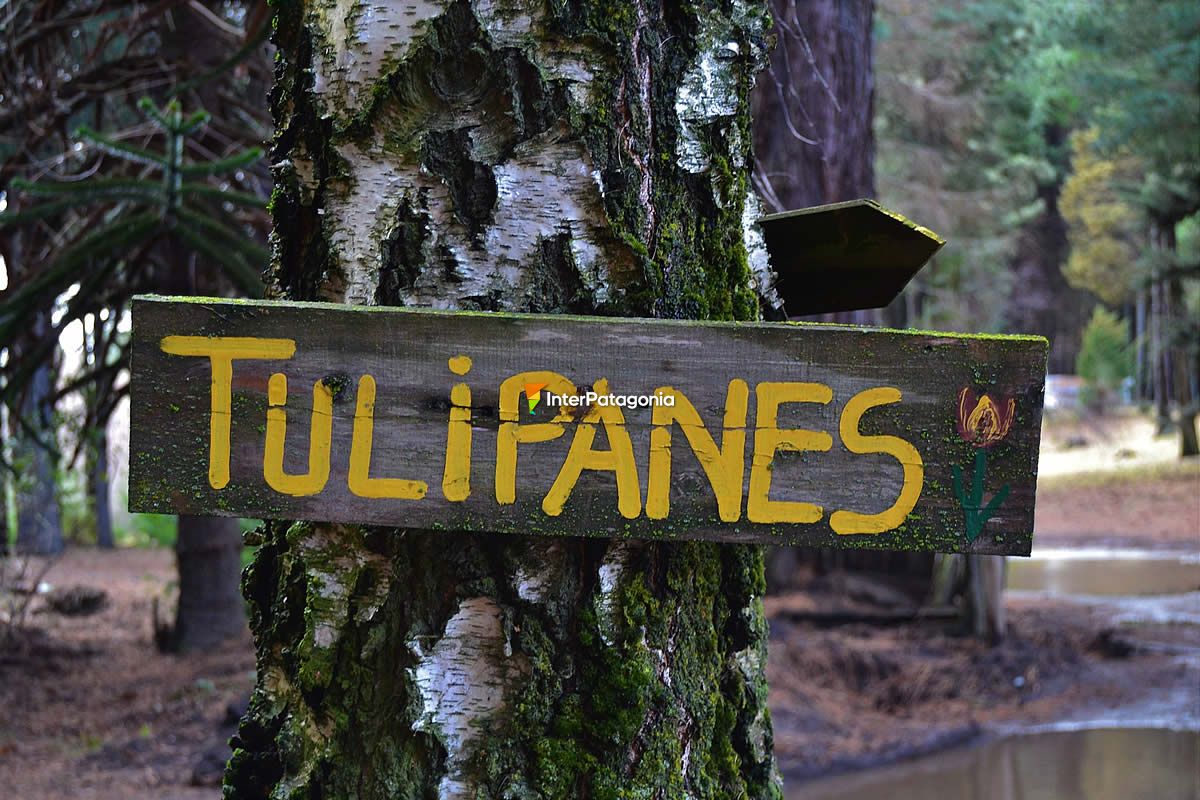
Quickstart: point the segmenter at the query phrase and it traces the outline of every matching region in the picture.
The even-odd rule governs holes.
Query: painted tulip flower
[[[958,399],[957,425],[960,436],[966,441],[979,448],[988,448],[1005,438],[1011,428],[1015,413],[1015,400],[1010,397],[994,398],[986,393],[978,395],[969,388],[965,387],[960,391]]]

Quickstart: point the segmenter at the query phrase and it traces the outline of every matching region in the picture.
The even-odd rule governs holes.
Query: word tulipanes
[[[770,499],[774,457],[781,451],[830,451],[834,440],[828,431],[778,427],[780,408],[787,404],[830,404],[835,396],[830,386],[819,382],[763,381],[754,385],[755,411],[752,440],[747,443],[751,386],[739,377],[727,382],[719,443],[683,390],[666,384],[653,389],[645,403],[618,403],[608,381],[602,377],[584,394],[566,377],[554,371],[536,370],[513,374],[500,382],[495,453],[494,496],[500,506],[516,503],[518,450],[523,446],[553,441],[573,431],[568,452],[540,506],[549,517],[559,517],[585,471],[607,472],[615,476],[617,511],[626,519],[666,520],[670,512],[672,441],[680,432],[703,469],[723,523],[748,522],[813,524],[825,520],[825,509],[816,503]],[[840,508],[828,515],[828,526],[837,534],[878,534],[898,528],[918,503],[926,474],[921,454],[909,441],[894,435],[863,435],[859,420],[872,408],[903,402],[900,389],[878,385],[855,393],[839,410],[837,435],[852,454],[884,454],[896,460],[903,481],[891,506],[873,515]],[[161,338],[160,349],[168,355],[209,359],[211,379],[207,482],[216,491],[230,483],[233,362],[245,360],[287,360],[297,352],[294,339],[174,335]],[[331,477],[335,391],[322,379],[313,384],[307,470],[289,473],[284,466],[287,419],[288,376],[277,371],[268,377],[262,475],[268,488],[282,495],[304,497],[322,493]],[[381,477],[372,474],[377,389],[375,376],[364,374],[358,378],[346,475],[348,491],[356,497],[420,501],[428,495],[431,476]],[[470,498],[473,447],[472,394],[469,384],[464,380],[451,386],[440,491],[447,502],[460,503]],[[643,495],[634,449],[622,408],[648,407],[651,416],[646,487]],[[546,389],[550,397],[582,399],[548,404],[555,415],[544,421],[521,420],[521,397],[533,386]],[[460,354],[448,360],[449,371],[461,377],[471,372],[472,358]],[[609,448],[596,449],[595,437],[602,427]],[[749,446],[749,482],[745,482]]]

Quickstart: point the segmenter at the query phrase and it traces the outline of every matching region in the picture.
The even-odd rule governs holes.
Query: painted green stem
[[[1006,484],[984,505],[983,500],[984,486],[986,475],[987,449],[979,448],[975,453],[972,487],[969,497],[964,490],[962,468],[955,464],[952,468],[953,490],[963,510],[967,539],[975,542],[988,521],[995,513],[1008,496],[1011,486]]]

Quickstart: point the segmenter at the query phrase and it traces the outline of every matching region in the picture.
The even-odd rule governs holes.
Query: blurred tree
[[[0,404],[0,558],[9,555],[11,530],[9,519],[9,488],[6,474],[10,463],[10,458],[8,452],[10,440],[8,429],[6,409]]]
[[[1007,200],[1003,185],[985,179],[986,165],[972,147],[983,121],[982,102],[984,91],[968,58],[977,37],[965,24],[949,21],[935,4],[905,0],[880,0],[877,5],[875,31],[876,100],[875,104],[876,172],[881,200],[949,237],[949,241],[912,281],[889,313],[891,323],[938,329],[999,330],[1002,307],[995,297],[1007,295],[1009,281],[1002,264],[1009,250],[1009,235],[995,224]]]
[[[1070,372],[1092,300],[1069,285],[1061,271],[1067,254],[1066,228],[1056,204],[1067,164],[1064,145],[1076,107],[1072,95],[1057,89],[1056,77],[1070,59],[1063,53],[1040,48],[1043,23],[1029,14],[1024,0],[985,0],[981,2],[915,3],[908,0],[882,0],[877,28],[879,177],[883,199],[905,209],[948,237],[948,245],[905,292],[903,317],[909,324],[993,331],[1008,330],[1047,335],[1051,342],[1050,370]]]
[[[8,454],[10,461],[3,466],[5,476],[11,474],[15,504],[15,549],[17,553],[46,555],[60,553],[64,546],[56,475],[58,468],[57,425],[54,408],[54,382],[58,373],[57,348],[52,348],[28,376],[26,389],[22,395],[6,402],[12,439]],[[44,313],[35,317],[30,324],[32,330],[44,329],[49,323]],[[23,358],[23,349],[18,345],[7,350],[7,363]]]
[[[1118,182],[1128,184],[1135,180],[1141,168],[1136,159],[1127,157],[1111,159],[1100,156],[1094,147],[1100,131],[1094,128],[1072,134],[1072,170],[1064,185],[1061,198],[1062,213],[1067,222],[1070,253],[1064,272],[1071,283],[1096,295],[1110,305],[1119,306],[1128,301],[1138,281],[1139,252],[1145,247],[1144,222],[1138,208],[1127,201],[1118,190]],[[1089,328],[1097,322],[1099,309],[1089,324]]]
[[[1118,264],[1123,245],[1136,248],[1127,268],[1144,384],[1165,423],[1173,406],[1180,419],[1185,451],[1190,452],[1196,404],[1197,316],[1185,306],[1190,272],[1174,248],[1176,227],[1197,210],[1200,147],[1200,5],[1189,1],[1079,0],[1055,5],[1028,0],[957,0],[936,4],[881,0],[877,27],[878,135],[881,196],[949,235],[950,244],[906,292],[907,318],[932,327],[947,325],[1041,333],[1051,338],[1050,370],[1071,371],[1093,300],[1066,281],[1068,269],[1077,285],[1120,293],[1103,271]],[[1073,175],[1102,194],[1089,199],[1077,190],[1068,202],[1078,224],[1074,244],[1059,206],[1064,183]],[[1087,216],[1116,235],[1092,242],[1080,226]],[[1089,146],[1071,137],[1074,131],[1092,131]],[[1112,175],[1097,175],[1101,161],[1113,164]],[[1082,173],[1072,169],[1072,156],[1083,158]],[[1101,213],[1120,212],[1120,219],[1101,220]]]
[[[99,432],[126,391],[126,303],[137,292],[225,294],[253,289],[266,262],[263,244],[269,225],[263,206],[270,180],[246,150],[270,134],[265,98],[270,75],[266,2],[146,2],[19,0],[9,3],[0,17],[0,188],[8,204],[0,225],[0,253],[10,273],[9,289],[0,297],[0,346],[10,354],[2,370],[8,407],[17,412],[39,365],[51,357],[66,326],[91,321],[96,342],[82,374],[51,390],[50,403],[71,392],[85,397],[85,432]],[[229,628],[187,618],[192,610],[229,609],[245,625],[235,586],[240,542],[226,521],[214,521],[206,533],[203,524],[185,525],[177,540],[182,592],[174,645],[181,649],[206,647],[211,641],[203,632]],[[79,441],[95,471],[103,436],[85,434]],[[213,117],[183,116],[183,106],[208,108]],[[207,586],[225,587],[223,596],[191,594]],[[141,97],[154,98],[139,109],[134,104]],[[25,324],[41,315],[44,325]]]
[[[1006,264],[1013,250],[1014,228],[1004,222],[1022,202],[1023,181],[1001,174],[998,160],[982,149],[987,129],[986,100],[1000,77],[988,65],[987,37],[960,18],[963,3],[922,3],[909,0],[879,0],[875,28],[877,178],[881,200],[949,237],[946,245],[913,280],[888,315],[893,323],[933,329],[1001,330],[1004,304],[997,299],[1008,296],[1011,282]]]
[[[110,497],[108,419],[99,419],[92,428],[79,431],[78,435],[90,439],[83,449],[85,460],[84,471],[86,487],[85,495],[90,500],[88,510],[95,522],[96,544],[103,549],[111,549],[115,547]],[[83,320],[83,362],[81,368],[86,374],[111,362],[112,354],[108,352],[110,344],[117,336],[118,319],[110,311],[104,310],[99,313],[86,316]],[[94,408],[96,386],[90,382],[80,389],[85,397],[84,408]]]
[[[1200,4],[1175,0],[1149,4],[1128,0],[1081,0],[1079,13],[1059,22],[1067,28],[1062,37],[1076,42],[1081,55],[1073,82],[1085,102],[1099,134],[1095,143],[1099,154],[1112,158],[1128,154],[1138,159],[1144,170],[1139,183],[1124,190],[1135,195],[1145,217],[1149,252],[1139,261],[1149,297],[1151,386],[1162,423],[1174,412],[1181,432],[1181,455],[1200,455],[1195,419],[1200,406],[1200,323],[1196,307],[1188,308],[1185,281],[1195,281],[1200,274],[1195,265],[1181,263],[1177,242],[1177,227],[1200,210]]]
[[[56,432],[52,403],[54,377],[57,373],[53,359],[55,351],[30,374],[18,413],[12,417],[20,432],[15,436],[11,453],[14,494],[16,501],[16,535],[15,548],[17,553],[46,555],[60,553],[64,546],[56,474],[58,466]]]
[[[0,558],[9,555],[11,533],[9,519],[9,503],[7,482],[0,480]],[[7,433],[5,416],[0,412],[0,442],[4,441]],[[0,460],[5,460],[0,454]]]
[[[776,42],[767,71],[758,80],[753,96],[753,119],[755,154],[754,187],[772,212],[875,196],[873,115],[874,81],[872,35],[874,0],[773,0],[771,6]]]
[[[1098,413],[1102,413],[1119,390],[1123,381],[1131,375],[1132,369],[1128,325],[1113,313],[1101,307],[1097,307],[1084,333],[1076,370],[1078,375],[1084,379],[1086,391],[1085,402]]]
[[[184,162],[185,142],[208,121],[207,111],[185,116],[174,99],[161,110],[145,99],[138,105],[163,135],[164,152],[132,147],[86,128],[79,129],[81,139],[121,163],[136,166],[138,178],[93,177],[62,183],[13,179],[12,189],[43,200],[18,212],[0,215],[0,230],[52,218],[64,225],[60,242],[48,259],[22,275],[19,285],[0,300],[0,342],[17,341],[30,322],[48,314],[40,306],[71,294],[58,318],[85,324],[101,315],[91,307],[97,291],[121,295],[123,305],[146,280],[141,273],[174,266],[177,271],[154,287],[186,293],[221,285],[223,279],[254,297],[263,293],[259,273],[268,260],[266,250],[248,237],[235,213],[238,209],[262,209],[266,203],[259,197],[210,184],[202,179],[223,176],[260,160],[262,151],[252,148],[211,162]],[[241,535],[236,520],[181,517],[176,544],[180,581],[179,602],[172,634],[161,641],[175,651],[202,650],[246,627],[239,590]],[[115,398],[113,366],[123,365],[122,346],[109,347],[100,327],[84,337],[93,357],[84,359],[85,373],[67,388],[81,390],[91,403],[77,450],[93,445],[87,460],[89,481],[102,457],[96,452],[96,440],[106,449],[101,433],[113,408],[96,403],[97,395]],[[56,339],[42,335],[32,351],[11,362],[5,389],[12,396],[49,397],[46,357],[58,351]],[[29,532],[58,531],[47,523],[47,491],[54,492],[54,477],[30,471],[31,487],[18,495],[33,501],[37,520],[20,518],[18,546],[25,551],[56,552],[63,542],[21,539]],[[200,277],[181,268],[198,254],[218,270]],[[32,458],[48,461],[56,447],[48,443],[33,450]],[[95,224],[73,233],[70,229],[77,218],[93,218]],[[44,419],[33,429],[53,433],[55,426]],[[102,335],[99,343],[88,341],[96,332]]]

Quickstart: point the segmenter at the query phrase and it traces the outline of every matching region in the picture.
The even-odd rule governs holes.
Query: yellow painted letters
[[[515,489],[517,462],[517,447],[519,443],[534,443],[551,441],[563,435],[565,431],[563,423],[570,421],[570,415],[564,406],[548,423],[519,423],[519,400],[526,384],[544,384],[549,391],[561,395],[573,395],[577,392],[574,384],[558,373],[543,370],[518,373],[502,382],[499,393],[499,413],[500,423],[497,436],[497,450],[495,480],[495,493],[498,504],[511,504],[515,502]]]
[[[740,518],[744,472],[747,412],[749,391],[745,380],[735,379],[729,382],[724,413],[722,447],[718,448],[693,405],[683,393],[672,387],[659,387],[655,394],[674,397],[674,406],[656,405],[653,409],[646,508],[647,516],[652,519],[665,519],[670,512],[669,493],[671,474],[671,424],[678,423],[709,481],[717,500],[719,516],[722,521],[733,522]]]
[[[640,488],[631,440],[625,426],[624,416],[618,406],[596,403],[579,422],[567,457],[557,477],[542,503],[543,511],[550,516],[559,516],[584,469],[611,471],[615,473],[618,493],[618,509],[622,516],[628,519],[636,518],[641,512]],[[592,450],[597,422],[603,423],[610,447],[607,451]],[[607,380],[601,379],[594,384],[596,395],[608,398],[610,391]]]
[[[229,483],[230,435],[232,404],[232,364],[234,360],[249,359],[291,359],[296,349],[295,340],[248,337],[166,336],[160,342],[161,350],[172,355],[206,357],[210,360],[211,386],[209,460],[209,484],[214,489],[222,489]]]
[[[280,493],[296,496],[314,495],[322,491],[329,477],[332,422],[332,394],[322,380],[314,384],[309,447],[308,472],[298,475],[284,473],[283,465],[287,418],[285,407],[287,396],[287,377],[281,373],[275,373],[270,377],[268,385],[268,403],[264,456],[264,478],[269,486]]]
[[[666,520],[671,511],[672,436],[677,425],[711,485],[720,521],[730,524],[741,520],[750,389],[745,380],[736,377],[728,382],[719,445],[689,398],[675,386],[659,386],[654,394],[670,401],[652,404],[645,510],[649,519]],[[756,524],[819,524],[826,512],[819,503],[769,499],[774,462],[779,451],[830,451],[833,440],[825,431],[778,427],[780,407],[792,403],[830,404],[834,391],[822,383],[762,382],[755,387],[757,405],[745,519]],[[643,512],[640,479],[622,406],[613,400],[607,379],[594,383],[595,394],[606,401],[594,402],[575,426],[569,451],[540,507],[550,517],[560,516],[585,470],[612,472],[616,482],[618,511],[625,519],[635,519]],[[494,497],[501,506],[515,503],[518,445],[549,442],[563,436],[579,405],[575,385],[561,374],[543,369],[515,374],[500,383]],[[918,503],[923,490],[924,466],[921,454],[910,442],[895,435],[864,435],[860,430],[861,419],[873,408],[901,402],[898,388],[879,386],[856,393],[842,408],[838,432],[847,452],[857,455],[881,454],[893,457],[902,467],[902,484],[893,505],[877,514],[835,509],[828,524],[836,534],[878,534],[899,528]],[[240,359],[285,360],[295,356],[294,340],[247,337],[167,336],[160,340],[161,351],[171,355],[208,358],[211,376],[208,480],[213,490],[227,487],[230,477],[233,362]],[[281,494],[296,497],[315,496],[326,489],[331,471],[333,393],[323,380],[313,386],[306,472],[289,474],[284,467],[288,414],[288,378],[277,371],[268,380],[263,476],[268,487]],[[375,428],[376,381],[370,374],[359,378],[347,474],[348,490],[357,497],[420,500],[429,492],[425,480],[370,477]],[[441,492],[447,502],[464,503],[471,497],[472,439],[472,390],[464,379],[451,387]],[[470,357],[458,354],[447,362],[452,374],[465,377],[473,368]],[[571,401],[522,402],[523,394],[541,388]],[[598,426],[603,425],[609,449],[594,449]],[[527,406],[532,417],[521,420]]]
[[[785,403],[813,403],[828,404],[832,399],[832,390],[826,385],[815,383],[783,382],[761,382],[756,385],[756,427],[747,505],[747,517],[749,521],[763,523],[814,523],[822,520],[823,507],[810,503],[786,501],[771,501],[769,497],[773,461],[777,450],[826,452],[832,448],[832,437],[827,433],[802,429],[779,429],[777,425],[778,407]]]
[[[871,408],[901,401],[901,391],[891,387],[878,387],[858,393],[843,408],[840,423],[840,437],[849,451],[856,454],[885,453],[897,459],[903,467],[903,484],[896,502],[884,512],[872,515],[840,510],[831,515],[830,526],[837,534],[875,534],[891,530],[899,526],[916,505],[923,488],[924,469],[921,455],[909,442],[894,436],[865,436],[859,432],[859,422],[864,413]]]
[[[471,393],[469,384],[462,382],[452,386],[442,489],[443,495],[449,502],[464,502],[470,496],[470,475],[472,450]],[[448,366],[454,374],[462,376],[468,373],[472,365],[471,358],[461,355],[449,359]]]
[[[361,497],[418,500],[426,496],[428,485],[422,481],[393,478],[373,478],[369,476],[373,441],[376,386],[374,378],[370,375],[363,375],[359,381],[353,429],[348,477],[348,488],[354,494]]]

